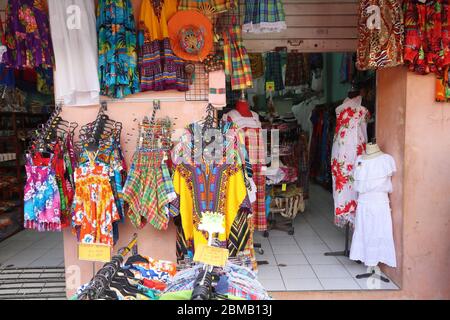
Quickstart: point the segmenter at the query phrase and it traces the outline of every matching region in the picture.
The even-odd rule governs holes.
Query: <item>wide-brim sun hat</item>
[[[175,55],[184,60],[191,61],[203,61],[213,49],[213,37],[214,35],[212,22],[203,14],[196,10],[188,10],[186,11],[178,11],[170,20],[168,24],[169,37],[172,49]]]

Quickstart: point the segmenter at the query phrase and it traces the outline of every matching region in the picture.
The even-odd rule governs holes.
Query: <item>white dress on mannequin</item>
[[[383,154],[374,158],[365,159],[361,156],[357,158],[355,165],[354,178],[354,187],[358,194],[358,199],[355,223],[355,229],[352,241],[350,255],[350,260],[361,261],[367,266],[376,266],[380,262],[392,267],[396,267],[396,257],[393,237],[391,211],[389,201],[388,193],[392,193],[392,188],[391,177],[396,170],[394,159],[389,154]]]
[[[75,106],[95,105],[99,103],[99,97],[100,89],[97,66],[98,62],[97,37],[95,7],[94,0],[48,0],[50,26],[56,66],[54,74],[55,98],[56,102],[62,102],[66,105]]]

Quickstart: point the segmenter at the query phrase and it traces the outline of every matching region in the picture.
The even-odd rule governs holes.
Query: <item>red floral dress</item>
[[[335,209],[335,225],[342,227],[349,223],[353,224],[357,205],[356,201],[357,195],[353,188],[353,178],[354,164],[358,155],[364,154],[367,140],[367,121],[369,117],[369,112],[365,107],[361,106],[362,99],[360,96],[353,99],[346,99],[343,104],[336,109],[336,113],[337,119],[333,145],[332,149],[331,166],[333,185],[333,193]]]

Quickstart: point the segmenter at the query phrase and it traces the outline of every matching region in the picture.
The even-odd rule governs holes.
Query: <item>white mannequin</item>
[[[379,146],[377,144],[369,143],[366,146],[366,153],[367,154],[363,155],[363,159],[368,160],[366,159],[371,159],[375,158],[384,154],[381,150]]]

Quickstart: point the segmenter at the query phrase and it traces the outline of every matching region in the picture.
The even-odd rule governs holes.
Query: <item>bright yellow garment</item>
[[[143,0],[141,6],[140,16],[139,21],[139,30],[145,30],[145,34],[146,40],[152,41],[155,40],[162,40],[169,37],[168,28],[168,23],[170,19],[177,11],[177,0],[165,0],[161,12],[161,16],[159,20],[156,15],[153,7],[150,0]]]
[[[198,210],[194,202],[197,199],[193,191],[195,181],[192,171],[190,170],[191,166],[180,164],[176,168],[173,180],[175,192],[179,195],[180,209],[180,214],[184,233],[186,240],[194,240],[194,250],[201,244],[207,244],[207,239],[206,235],[197,229],[201,212],[197,212]],[[227,241],[234,221],[240,208],[246,197],[247,193],[242,170],[239,166],[231,165],[225,170],[221,176],[220,183],[213,192],[216,198],[217,207],[212,211],[220,212],[225,214],[225,233],[219,236],[219,241]]]

